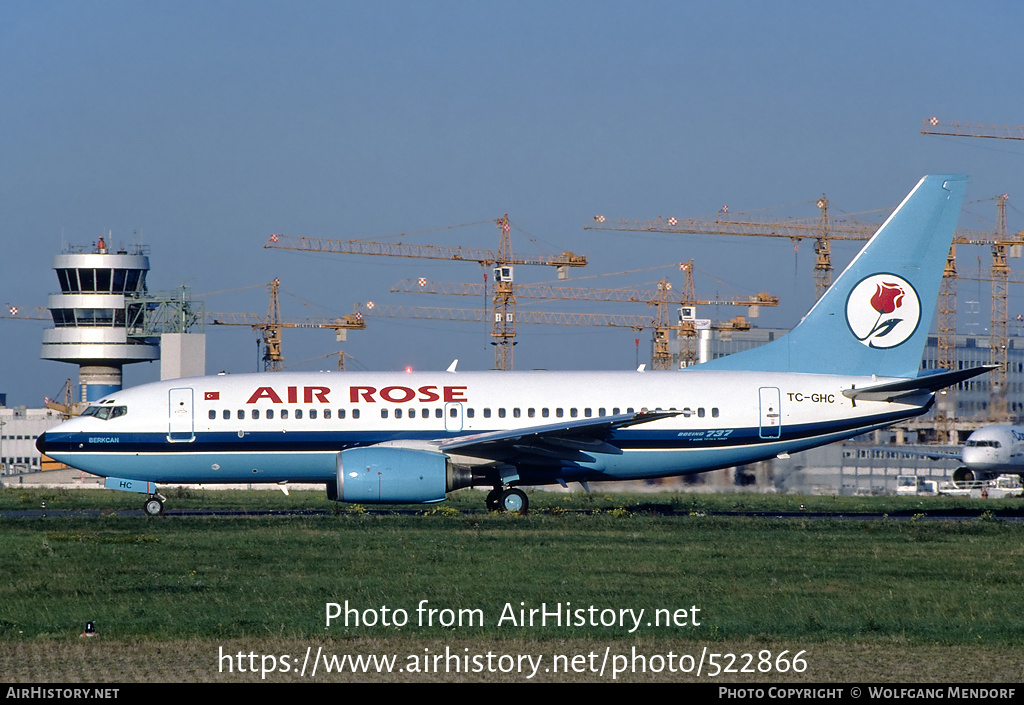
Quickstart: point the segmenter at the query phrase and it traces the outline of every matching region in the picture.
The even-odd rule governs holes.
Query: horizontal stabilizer
[[[859,400],[874,401],[897,401],[903,398],[936,391],[998,368],[998,365],[984,365],[978,367],[961,370],[939,372],[910,379],[905,379],[859,388],[853,388],[842,391],[843,395],[855,401]]]

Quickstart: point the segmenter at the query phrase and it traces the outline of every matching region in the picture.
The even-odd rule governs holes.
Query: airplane
[[[525,513],[529,505],[523,486],[645,479],[703,472],[776,458],[858,435],[928,412],[936,391],[990,370],[991,366],[919,374],[920,362],[968,178],[956,175],[924,176],[794,330],[766,345],[677,371],[537,372],[462,372],[454,362],[445,372],[351,372],[232,374],[160,381],[111,393],[38,438],[38,450],[55,459],[106,479],[105,486],[150,495],[143,506],[150,515],[164,511],[158,484],[186,483],[309,483],[324,484],[331,500],[369,504],[440,502],[460,487],[490,487],[485,506],[494,510]]]
[[[952,479],[955,484],[962,485],[980,481],[991,481],[1004,474],[1018,474],[1024,481],[1024,427],[1005,424],[998,424],[980,427],[970,434],[960,452],[956,453],[907,449],[897,446],[887,446],[885,450],[934,459],[958,459],[964,464],[953,472]]]

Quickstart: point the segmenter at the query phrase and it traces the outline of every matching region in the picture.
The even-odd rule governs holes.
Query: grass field
[[[752,654],[728,663],[720,657],[718,680],[893,681],[1019,681],[1024,672],[1024,622],[1019,605],[1024,581],[1024,525],[999,519],[999,511],[1016,512],[1019,502],[988,503],[977,518],[964,521],[931,520],[927,515],[964,506],[935,499],[664,495],[534,495],[529,517],[477,512],[479,497],[471,497],[411,514],[361,513],[358,508],[312,516],[181,516],[65,515],[0,519],[0,673],[25,681],[261,680],[249,667],[274,665],[267,680],[293,680],[306,652],[428,658],[436,655],[545,654],[549,668],[557,654],[580,656],[557,672],[537,671],[533,680],[612,680],[608,669],[597,675],[588,655],[661,657],[638,672],[636,660],[617,680],[708,680],[712,664],[705,659],[702,674],[669,670],[668,655]],[[331,506],[318,493],[210,492],[172,496],[169,507],[205,506],[257,509]],[[1,490],[0,509],[48,508],[115,507],[126,495],[116,493]],[[881,520],[715,516],[713,510],[790,511],[802,505],[809,511],[903,513],[904,518]],[[428,673],[415,659],[388,680],[526,680],[522,672]],[[570,612],[571,623],[520,623],[520,612],[543,608]],[[370,676],[320,672],[315,680],[360,680]],[[326,624],[329,602],[354,610]],[[236,653],[261,656],[240,674]],[[100,634],[88,640],[78,636],[91,619]],[[801,651],[805,668],[794,674],[791,659]],[[688,510],[674,516],[651,510],[660,507]],[[139,497],[129,496],[123,508],[137,509]]]

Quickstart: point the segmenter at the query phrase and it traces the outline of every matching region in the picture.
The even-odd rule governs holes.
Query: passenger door
[[[194,438],[194,423],[193,392],[192,388],[174,388],[169,391],[169,424],[168,441],[173,442],[191,442]]]
[[[780,389],[773,387],[764,387],[759,389],[760,437],[768,439],[777,439],[781,437],[781,398]]]

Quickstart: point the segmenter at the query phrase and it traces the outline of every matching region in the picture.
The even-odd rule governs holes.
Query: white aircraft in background
[[[981,427],[970,434],[959,453],[933,452],[918,450],[904,450],[898,446],[891,446],[886,449],[909,455],[915,455],[936,459],[958,459],[964,464],[953,472],[952,479],[955,484],[971,483],[977,481],[991,481],[1004,474],[1018,474],[1024,479],[1024,427],[1002,424]]]
[[[772,343],[675,372],[456,372],[454,363],[447,372],[299,373],[223,375],[162,381],[116,392],[90,405],[84,413],[40,435],[37,445],[47,456],[107,479],[106,486],[149,494],[147,512],[163,511],[156,483],[324,483],[330,499],[363,503],[422,503],[442,501],[450,491],[471,486],[493,487],[486,500],[490,508],[525,512],[528,498],[518,486],[651,478],[695,473],[765,460],[841,440],[927,412],[937,390],[988,371],[989,367],[919,375],[920,362],[966,185],[966,176],[925,176],[795,329]]]

